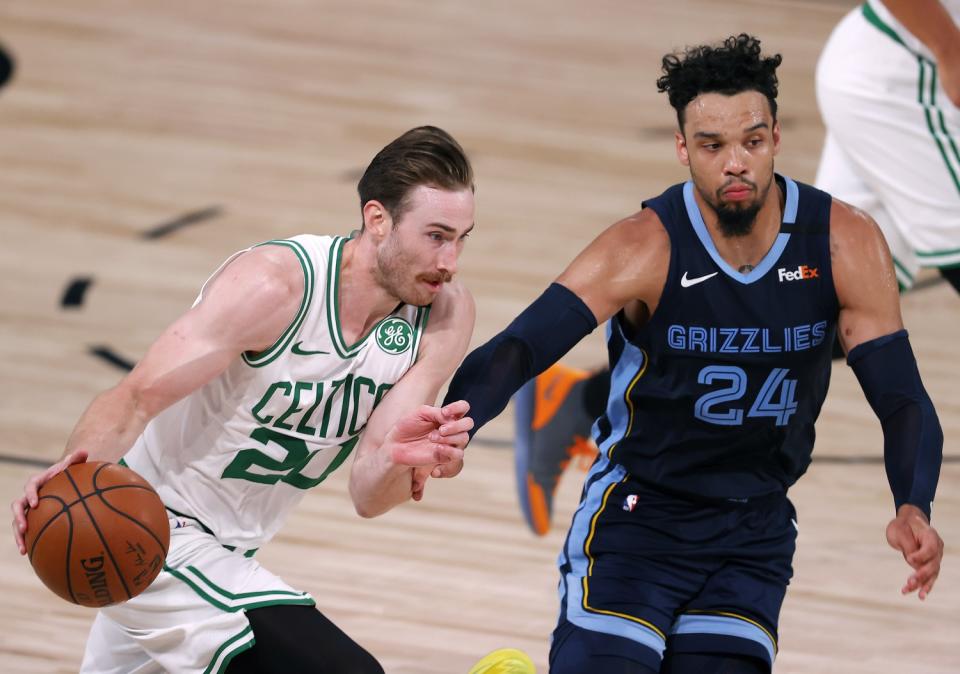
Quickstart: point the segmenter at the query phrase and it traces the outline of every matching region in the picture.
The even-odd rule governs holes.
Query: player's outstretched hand
[[[63,471],[70,465],[87,461],[88,453],[83,450],[78,450],[67,455],[62,459],[45,470],[30,477],[25,485],[23,495],[11,502],[11,509],[13,517],[12,524],[15,542],[21,555],[26,554],[26,548],[24,540],[24,534],[27,528],[26,510],[30,507],[36,507],[39,499],[38,492],[40,487],[55,476]]]
[[[462,461],[463,450],[469,439],[468,432],[473,426],[472,419],[465,416],[470,406],[462,400],[440,408],[428,405],[423,405],[400,419],[386,436],[385,443],[389,445],[391,457],[395,463],[412,467],[433,466]]]
[[[450,404],[439,410],[443,420],[436,430],[440,435],[442,441],[462,450],[470,440],[468,432],[473,426],[473,419],[464,415],[470,410],[470,405],[466,402],[461,400]],[[460,457],[441,463],[435,462],[415,467],[413,471],[412,497],[415,502],[423,498],[423,491],[429,477],[455,477],[463,468],[463,455],[461,451]],[[432,406],[431,410],[438,409]]]
[[[944,543],[923,512],[915,506],[904,504],[898,510],[897,516],[887,525],[886,534],[888,543],[895,549],[900,550],[908,564],[914,569],[901,591],[905,595],[919,589],[918,597],[923,601],[930,592],[939,574],[944,550]]]

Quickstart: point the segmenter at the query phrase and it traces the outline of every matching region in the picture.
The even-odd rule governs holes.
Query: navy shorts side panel
[[[745,654],[772,662],[775,656],[779,613],[791,575],[796,536],[795,511],[785,495],[779,494],[748,502],[692,502],[656,490],[630,476],[622,467],[600,459],[591,472],[560,559],[561,601],[559,628],[566,622],[593,632],[630,641],[660,659],[666,646],[681,651]],[[612,652],[620,652],[620,646],[611,646]]]

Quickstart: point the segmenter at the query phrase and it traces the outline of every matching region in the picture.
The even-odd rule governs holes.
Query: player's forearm
[[[883,0],[883,3],[902,25],[921,41],[934,55],[938,61],[960,48],[960,29],[953,21],[950,15],[938,0]]]
[[[443,405],[464,399],[470,406],[470,414],[474,422],[471,437],[486,423],[501,413],[514,393],[528,380],[538,375],[563,356],[577,343],[597,326],[597,321],[589,308],[575,293],[558,283],[553,283],[544,293],[521,313],[507,328],[483,345],[471,352],[459,367],[450,384]]]
[[[412,494],[412,486],[413,468],[393,462],[389,450],[381,447],[376,450],[357,457],[351,472],[349,487],[351,496],[357,513],[362,517],[369,518],[375,517],[410,499]]]
[[[149,418],[133,396],[120,385],[98,395],[87,408],[76,425],[66,444],[65,455],[77,450],[86,450],[90,461],[117,462],[129,449],[143,431]]]
[[[881,422],[884,438],[884,452],[886,471],[897,510],[906,505],[916,506],[929,518],[931,505],[935,495],[942,459],[943,433],[934,407],[922,383],[916,361],[905,330],[900,331],[865,342],[853,348],[848,355],[848,360],[871,406]]]

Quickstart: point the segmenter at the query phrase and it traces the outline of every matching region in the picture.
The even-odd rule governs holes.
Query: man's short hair
[[[390,143],[378,152],[366,169],[358,184],[361,209],[371,200],[379,201],[397,223],[409,206],[409,194],[411,190],[422,185],[453,191],[475,188],[472,167],[464,151],[454,138],[444,130],[433,126],[421,126],[408,131]]]

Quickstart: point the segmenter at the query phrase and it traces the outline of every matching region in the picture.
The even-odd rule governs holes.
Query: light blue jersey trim
[[[606,413],[612,431],[600,447],[601,456],[591,469],[585,481],[586,487],[584,497],[575,514],[567,540],[558,560],[560,567],[570,569],[562,578],[559,589],[560,601],[569,622],[583,629],[623,637],[648,647],[661,657],[665,646],[664,637],[653,628],[632,617],[589,606],[589,581],[591,561],[588,547],[594,532],[596,516],[602,510],[606,498],[611,489],[626,477],[627,471],[623,466],[611,464],[610,451],[630,430],[631,415],[626,396],[631,384],[643,370],[646,363],[645,353],[624,338],[615,320],[610,320],[606,327],[608,341],[617,338],[623,341],[623,349],[611,372],[611,393]],[[584,596],[585,586],[588,594]]]
[[[626,469],[619,465],[610,470],[609,460],[604,458],[598,462],[588,478],[590,485],[583,501],[574,517],[565,550],[560,557],[561,567],[568,558],[571,571],[564,576],[560,585],[560,600],[565,603],[566,619],[571,623],[583,629],[629,639],[650,648],[661,658],[666,644],[664,638],[651,628],[625,615],[615,614],[598,609],[589,609],[584,597],[584,578],[588,577],[590,561],[586,553],[587,542],[593,531],[594,516],[602,509],[607,491],[626,477]],[[591,479],[605,470],[609,471],[598,478]]]
[[[692,615],[686,614],[680,616],[674,624],[670,634],[706,634],[737,637],[745,639],[758,643],[765,648],[771,665],[775,656],[775,646],[765,631],[753,624],[734,617],[707,615]]]
[[[692,180],[684,184],[683,192],[686,209],[695,232],[708,253],[717,265],[726,275],[743,284],[750,284],[763,277],[776,263],[789,242],[790,233],[780,232],[770,249],[758,265],[749,274],[742,274],[729,265],[719,254],[706,226],[694,196]],[[795,181],[783,176],[786,187],[786,198],[783,219],[784,224],[795,224],[798,209],[799,191]]]
[[[783,176],[787,191],[783,219],[783,224],[795,224],[797,215],[799,198],[799,190],[795,182],[791,179]]]
[[[624,336],[615,318],[608,321],[606,328],[608,345],[613,337],[613,331],[616,330],[619,338],[623,343],[623,349],[617,362],[611,370],[611,383],[606,415],[611,425],[611,430],[608,436],[598,447],[600,452],[608,456],[610,448],[625,437],[631,417],[626,400],[626,392],[637,373],[641,371],[645,363],[645,353]],[[598,428],[595,422],[594,431],[596,438]]]

